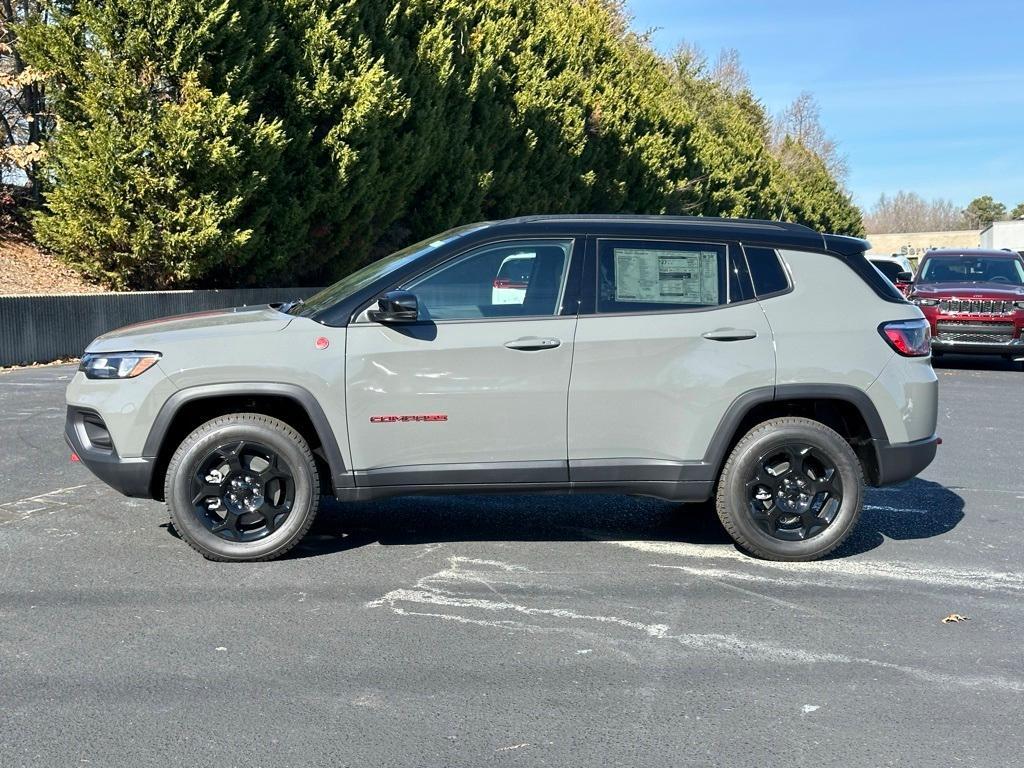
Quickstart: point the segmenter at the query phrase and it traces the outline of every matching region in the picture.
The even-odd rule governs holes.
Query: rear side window
[[[760,247],[745,247],[744,251],[748,262],[755,293],[759,298],[784,291],[789,288],[788,278],[775,249]]]
[[[598,312],[606,313],[627,312],[653,312],[714,307],[729,302],[727,258],[729,249],[722,244],[635,240],[599,240],[598,245]]]

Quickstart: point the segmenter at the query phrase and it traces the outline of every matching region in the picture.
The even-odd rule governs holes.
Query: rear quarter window
[[[777,252],[773,249],[762,247],[745,247],[744,251],[749,265],[750,274],[756,296],[761,298],[788,290],[789,286],[789,280]]]

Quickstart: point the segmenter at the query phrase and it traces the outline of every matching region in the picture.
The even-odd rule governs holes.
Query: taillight
[[[898,354],[909,357],[922,357],[930,354],[931,331],[928,321],[923,319],[893,321],[884,323],[879,326],[879,331],[882,336]]]

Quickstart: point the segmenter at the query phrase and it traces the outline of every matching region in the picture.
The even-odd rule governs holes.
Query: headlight
[[[82,358],[79,369],[90,379],[122,379],[135,377],[143,373],[156,364],[161,357],[160,353],[152,352],[117,352],[113,353],[87,353]]]
[[[939,302],[939,299],[923,298],[911,298],[911,302],[916,305],[921,306],[937,306]]]
[[[1021,309],[1024,310],[1024,301],[1019,301],[1021,302],[1015,302],[1014,304],[1017,309]]]

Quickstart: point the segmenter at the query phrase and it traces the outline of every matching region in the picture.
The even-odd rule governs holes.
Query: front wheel
[[[862,509],[864,484],[862,466],[849,444],[837,433],[820,422],[798,417],[784,417],[770,420],[755,427],[740,440],[728,458],[719,480],[716,501],[718,515],[726,530],[738,545],[751,554],[765,559],[785,561],[807,561],[821,558],[841,544],[855,527]]]
[[[237,413],[218,417],[198,427],[181,443],[169,463],[165,481],[165,495],[173,527],[188,544],[209,559],[223,561],[270,560],[281,556],[297,544],[313,524],[321,497],[315,460],[304,437],[284,422],[262,414]]]

